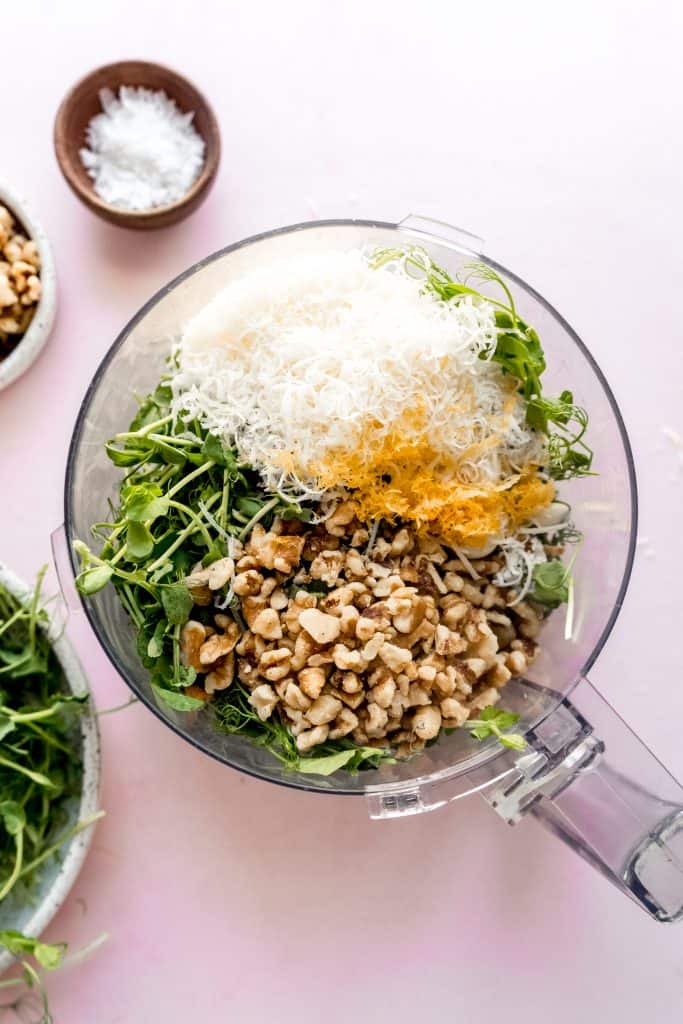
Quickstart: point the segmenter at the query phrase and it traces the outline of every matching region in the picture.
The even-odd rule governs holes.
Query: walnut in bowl
[[[56,291],[54,267],[50,247],[45,233],[28,206],[6,187],[0,184],[0,389],[8,385],[27,369],[42,349],[54,322]]]

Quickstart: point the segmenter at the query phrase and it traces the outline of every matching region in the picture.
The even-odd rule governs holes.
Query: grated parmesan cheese
[[[372,270],[362,250],[324,252],[270,264],[231,283],[186,325],[177,353],[178,367],[173,379],[174,413],[197,417],[206,428],[237,446],[241,458],[260,470],[265,488],[302,498],[317,497],[333,488],[353,489],[366,519],[403,517],[466,546],[506,532],[552,501],[553,487],[539,480],[536,470],[543,460],[543,440],[525,425],[525,407],[512,379],[480,354],[491,351],[497,333],[491,304],[470,298],[450,305],[422,292],[419,283],[395,266]]]

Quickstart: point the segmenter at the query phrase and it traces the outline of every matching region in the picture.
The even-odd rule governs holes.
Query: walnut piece
[[[500,698],[500,690],[513,676],[525,673],[534,657],[543,615],[530,600],[510,605],[507,593],[491,582],[503,564],[494,555],[465,564],[456,553],[432,538],[417,537],[411,527],[383,525],[368,553],[369,532],[358,524],[354,501],[340,501],[322,524],[311,526],[276,519],[270,532],[257,523],[243,551],[205,567],[197,566],[185,581],[198,604],[212,605],[216,591],[231,585],[248,628],[241,636],[232,615],[216,611],[208,627],[192,619],[181,630],[181,659],[204,675],[202,692],[209,696],[231,685],[235,675],[250,692],[250,702],[263,721],[276,713],[296,738],[298,750],[304,754],[326,740],[348,736],[358,743],[390,747],[401,756],[413,754],[446,728],[456,728]],[[29,280],[25,266],[17,268]]]

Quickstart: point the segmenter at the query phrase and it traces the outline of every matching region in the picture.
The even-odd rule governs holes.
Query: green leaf
[[[139,629],[136,640],[136,646],[137,652],[145,668],[150,669],[154,668],[156,659],[161,655],[152,656],[148,654],[150,644],[154,634],[151,630],[151,625],[148,629],[146,624]]]
[[[500,328],[511,329],[515,327],[515,323],[510,313],[503,310],[496,310],[494,315],[496,326]]]
[[[152,689],[157,698],[175,710],[185,712],[197,710],[206,706],[206,702],[202,700],[180,693],[176,691],[167,689],[152,683]]]
[[[380,748],[364,747],[350,745],[344,749],[332,753],[309,757],[302,757],[291,766],[299,772],[305,774],[318,774],[324,776],[328,776],[343,768],[355,775],[363,767],[378,767],[382,764],[392,764],[396,762],[389,752]],[[330,745],[325,743],[323,750]]]
[[[169,585],[162,585],[160,589],[162,605],[169,623],[173,625],[184,625],[188,619],[194,603],[191,595],[183,583]]]
[[[226,454],[221,440],[216,436],[209,433],[204,442],[201,450],[203,455],[210,459],[218,465],[224,466]]]
[[[162,456],[164,462],[174,465],[184,466],[188,459],[188,455],[185,448],[181,449],[158,439],[146,439],[152,449],[157,453]]]
[[[277,507],[277,514],[281,519],[290,520],[296,520],[310,524],[314,517],[314,513],[312,509],[302,507],[297,504],[291,503]]]
[[[4,739],[6,736],[14,730],[15,726],[13,722],[9,716],[2,712],[0,712],[0,740]]]
[[[543,353],[537,338],[531,339],[518,333],[500,333],[497,338],[495,351],[490,360],[499,364],[504,372],[517,378],[520,382],[520,389],[523,395],[528,399],[540,393],[541,389],[540,376],[545,368]],[[485,359],[485,352],[481,355]]]
[[[101,565],[88,568],[81,572],[76,578],[76,585],[79,592],[86,596],[92,595],[103,589],[109,582],[113,575],[114,570],[108,565]]]
[[[562,562],[556,559],[534,566],[532,576],[533,586],[529,593],[530,599],[547,606],[553,608],[567,602],[569,594],[568,584],[569,580],[569,572]]]
[[[52,789],[56,788],[52,780],[42,773],[25,767],[25,766],[0,755],[0,765],[9,768],[17,773],[25,776],[38,785]]]
[[[130,448],[126,448],[122,450],[114,446],[114,442],[109,442],[105,444],[105,452],[114,465],[119,468],[127,468],[136,465],[149,457],[149,450],[145,449]]]
[[[359,747],[346,739],[329,741],[317,748],[312,756],[301,756],[297,750],[295,738],[275,713],[265,721],[261,721],[249,701],[249,692],[237,681],[209,706],[217,727],[222,733],[246,735],[273,754],[287,769],[309,774],[327,775],[338,770],[345,770],[351,773],[395,762],[389,751],[370,747]]]
[[[139,484],[122,490],[122,496],[124,500],[124,510],[129,522],[146,523],[168,514],[169,498],[162,495],[161,487],[151,484]]]
[[[15,956],[33,955],[40,965],[47,970],[53,970],[60,966],[65,951],[67,947],[65,943],[53,944],[44,943],[35,938],[25,935],[17,930],[2,930],[0,934],[0,944]]]
[[[334,772],[347,765],[356,755],[356,749],[350,748],[331,755],[307,758],[301,758],[296,768],[301,774],[318,774],[324,776],[328,776]],[[374,748],[370,748],[375,753]]]
[[[528,357],[535,371],[538,376],[542,375],[546,368],[546,362],[544,352],[538,335],[535,330],[518,320],[518,326],[521,326],[524,331],[525,339],[528,353]]]
[[[202,566],[207,567],[225,556],[225,548],[221,546],[217,543],[207,550],[202,559]]]
[[[136,561],[141,561],[147,558],[152,552],[154,548],[154,539],[149,529],[144,523],[135,521],[130,521],[127,526],[126,537],[127,551],[131,558]]]
[[[548,469],[551,478],[559,480],[590,475],[593,456],[593,452],[583,439],[588,426],[588,415],[584,409],[574,404],[572,391],[564,390],[557,399],[547,398],[536,395],[527,404],[526,419],[529,426],[547,435]],[[551,424],[558,427],[557,431],[550,431]]]
[[[201,453],[208,459],[210,459],[218,465],[227,469],[230,471],[230,475],[234,477],[240,474],[239,465],[236,454],[233,449],[225,446],[219,437],[209,433],[206,438],[202,446]]]
[[[321,580],[314,580],[309,583],[303,584],[292,583],[288,589],[288,597],[295,598],[300,591],[320,597],[326,596],[330,591],[330,587]]]
[[[519,721],[519,714],[508,712],[501,709],[492,708],[488,708],[487,711],[494,711],[498,712],[492,717],[499,729],[508,729]],[[482,719],[484,716],[482,712]]]
[[[250,519],[258,513],[263,507],[265,502],[250,497],[242,496],[235,503],[237,510],[248,518]]]
[[[88,546],[80,540],[74,540],[72,545],[74,551],[78,557],[81,568],[85,568],[91,563],[93,556]]]
[[[527,742],[525,738],[518,734],[509,734],[500,735],[499,740],[502,746],[515,750],[520,751],[526,748]]]
[[[493,734],[491,728],[486,725],[478,725],[480,726],[468,727],[473,737],[479,740],[483,740]],[[467,723],[465,723],[466,727]]]
[[[26,816],[22,806],[14,801],[4,801],[0,803],[0,818],[2,819],[5,829],[9,835],[15,836],[26,827]]]
[[[166,628],[166,622],[162,619],[156,626],[153,636],[149,640],[147,644],[146,652],[149,658],[155,659],[159,657],[163,654],[163,641]]]
[[[564,390],[558,399],[536,396],[528,402],[526,413],[527,423],[533,428],[547,434],[549,422],[561,425],[566,425],[574,418],[574,414],[583,412],[578,407],[574,406],[572,392]]]
[[[549,464],[548,468],[550,476],[556,480],[562,480],[591,475],[595,475],[592,471],[593,452],[581,440],[554,433],[549,435],[548,444]]]
[[[492,736],[496,738],[500,744],[511,749],[520,750],[524,749],[527,745],[526,739],[521,735],[502,732],[518,722],[519,714],[508,712],[500,708],[490,705],[482,710],[479,719],[471,719],[465,722],[464,726],[474,738],[481,741]]]
[[[197,676],[196,670],[190,666],[179,665],[175,670],[173,682],[176,687],[187,688],[195,683]]]
[[[501,708],[494,706],[489,706],[482,711],[481,716],[482,720],[495,724],[499,729],[508,728],[518,722],[520,717],[517,713],[508,712]]]
[[[152,394],[145,397],[141,402],[139,410],[129,427],[130,432],[135,432],[140,430],[150,423],[169,413],[172,399],[172,389],[170,385],[161,382]]]

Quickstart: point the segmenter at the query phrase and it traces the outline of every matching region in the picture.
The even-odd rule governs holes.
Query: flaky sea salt
[[[204,141],[192,125],[193,113],[182,113],[173,101],[162,91],[153,91],[145,88],[121,86],[118,97],[109,89],[102,89],[99,94],[103,112],[92,118],[86,132],[88,147],[80,150],[81,161],[93,180],[95,191],[108,204],[128,210],[147,210],[167,205],[182,198],[199,176],[204,162]]]

